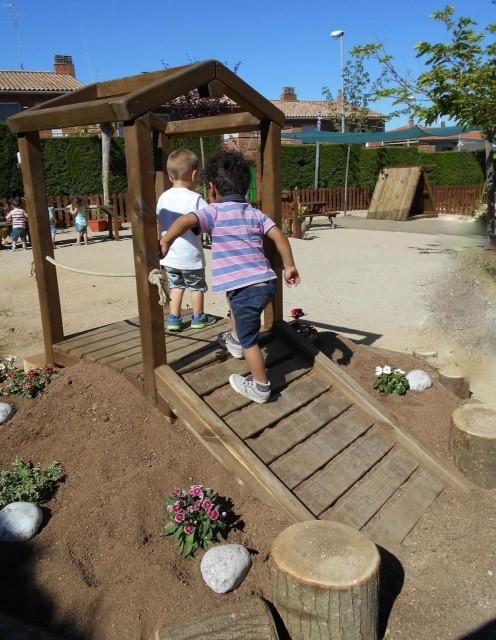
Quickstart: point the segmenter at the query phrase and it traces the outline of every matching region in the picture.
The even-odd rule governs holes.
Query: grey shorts
[[[179,288],[194,292],[206,292],[208,289],[205,278],[205,269],[203,268],[195,270],[182,270],[166,267],[165,268],[168,280],[169,289]]]

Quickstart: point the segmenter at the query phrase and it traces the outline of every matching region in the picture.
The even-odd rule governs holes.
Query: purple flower
[[[217,510],[213,510],[208,514],[211,520],[214,521],[218,520],[219,516],[219,511]]]
[[[205,499],[204,501],[203,499],[202,506],[203,508],[207,513],[212,509],[213,505],[212,501]]]
[[[194,532],[195,528],[193,525],[192,525],[189,524],[184,527],[184,532],[187,536],[188,535]]]
[[[176,502],[173,506],[172,504],[172,511],[176,512],[177,513],[182,511],[182,508],[180,504]]]
[[[193,498],[203,498],[203,494],[202,487],[201,485],[195,485],[191,487],[192,488],[188,491],[188,495]]]
[[[182,523],[185,519],[185,515],[182,513],[176,513],[174,520],[177,523]]]

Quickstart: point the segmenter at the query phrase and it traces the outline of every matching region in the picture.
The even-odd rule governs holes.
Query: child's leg
[[[181,316],[182,301],[184,293],[184,289],[176,287],[169,289],[170,296],[169,311],[170,315]]]
[[[84,243],[86,246],[88,243],[88,239],[87,228],[85,228],[82,235],[83,235]]]
[[[268,384],[268,379],[266,371],[264,358],[261,350],[258,344],[248,349],[243,348],[244,357],[249,367],[255,381],[264,384]]]
[[[198,316],[202,315],[204,311],[204,291],[191,291],[191,299],[192,305],[193,315]]]
[[[78,229],[76,237],[76,241],[77,245],[80,245],[81,243],[81,233]]]

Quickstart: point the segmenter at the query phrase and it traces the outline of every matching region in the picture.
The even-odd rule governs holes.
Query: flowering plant
[[[317,339],[318,333],[317,329],[311,325],[306,322],[301,322],[300,318],[306,315],[301,308],[296,308],[291,310],[291,316],[293,320],[290,324],[290,326],[297,330],[301,335],[305,337],[309,340],[313,342]]]
[[[18,357],[10,355],[6,357],[0,365],[0,397],[7,396],[14,396],[32,398],[40,396],[56,374],[54,368],[50,365],[46,365],[40,369],[31,369],[26,373],[16,368],[14,364]]]
[[[169,522],[164,526],[164,535],[172,535],[172,541],[179,545],[181,553],[184,557],[193,556],[196,550],[203,548],[223,539],[222,532],[227,526],[225,519],[227,514],[220,511],[217,494],[211,488],[206,488],[201,485],[192,485],[189,490],[175,488],[166,499]]]
[[[396,369],[392,370],[390,366],[385,365],[384,367],[376,367],[375,373],[377,378],[373,387],[377,389],[382,393],[394,393],[398,395],[405,395],[407,390],[409,390],[409,383],[405,375],[405,372],[400,369]]]

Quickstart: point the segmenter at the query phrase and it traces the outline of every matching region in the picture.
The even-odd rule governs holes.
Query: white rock
[[[251,559],[249,551],[243,545],[233,544],[226,544],[210,548],[205,554],[202,559],[200,567],[202,576],[206,584],[216,593],[226,593],[238,587],[242,582],[246,576],[251,566]]]
[[[43,516],[41,509],[33,503],[25,502],[15,502],[7,505],[0,512],[0,542],[19,542],[28,540],[36,534],[42,522]]]
[[[432,381],[429,375],[425,371],[421,370],[411,370],[406,376],[410,386],[410,389],[416,391],[422,391],[432,386]]]
[[[14,415],[14,411],[11,405],[7,404],[9,403],[0,402],[0,424],[2,424],[8,421]]]

